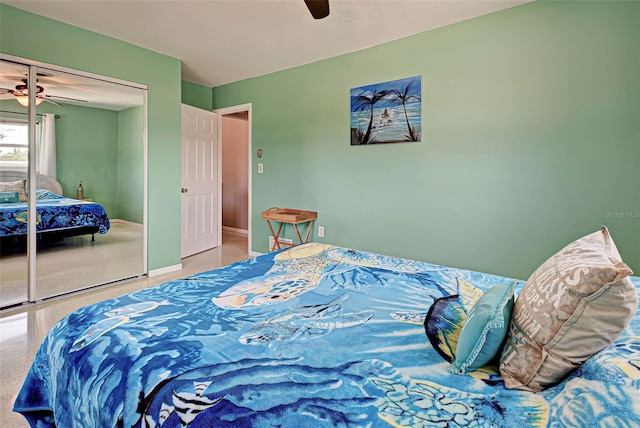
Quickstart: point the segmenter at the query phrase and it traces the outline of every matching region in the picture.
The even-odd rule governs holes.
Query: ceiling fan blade
[[[327,17],[329,14],[329,0],[304,0],[306,5],[314,19],[321,19]]]
[[[63,105],[46,97],[37,97],[41,99],[43,99],[42,100],[55,105],[58,106],[63,106]]]
[[[48,100],[52,99],[52,98],[79,102],[89,102],[85,100],[84,100],[66,97],[51,95],[44,95],[44,98]]]

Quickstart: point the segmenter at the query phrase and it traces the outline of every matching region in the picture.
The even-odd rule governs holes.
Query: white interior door
[[[218,172],[217,113],[182,104],[182,199],[181,203],[182,215],[181,258],[207,250],[219,245],[218,222]]]

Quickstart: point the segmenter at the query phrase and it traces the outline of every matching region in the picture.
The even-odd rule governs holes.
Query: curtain
[[[55,114],[45,114],[42,118],[41,129],[39,133],[40,138],[39,138],[37,150],[37,172],[56,178],[56,152],[55,129]]]

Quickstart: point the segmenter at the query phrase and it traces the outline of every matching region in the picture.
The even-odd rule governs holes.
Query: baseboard
[[[125,225],[142,229],[143,228],[143,224],[130,221],[121,219],[110,219],[110,223],[114,224],[121,224]]]
[[[257,252],[255,251],[249,251],[249,255],[253,257],[255,257],[263,255],[264,253]]]
[[[182,270],[182,263],[178,264],[161,268],[149,271],[148,275],[149,277],[153,277],[168,273],[175,271]]]
[[[248,234],[248,230],[244,229],[235,228],[227,226],[223,226],[222,229],[227,232],[239,235],[242,235],[247,236]]]

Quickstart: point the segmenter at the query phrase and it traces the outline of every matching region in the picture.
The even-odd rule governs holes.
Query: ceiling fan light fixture
[[[29,96],[27,95],[14,95],[17,102],[21,104],[22,106],[27,107],[29,106]],[[42,98],[36,97],[36,105],[42,104],[41,103],[45,100]]]
[[[24,107],[28,107],[29,103],[29,93],[26,79],[23,79],[24,85],[18,85],[15,87],[15,91],[11,91],[14,96],[18,102]],[[37,94],[43,93],[44,89],[41,85],[36,85],[36,105],[41,104],[44,100],[44,98],[38,97]]]

